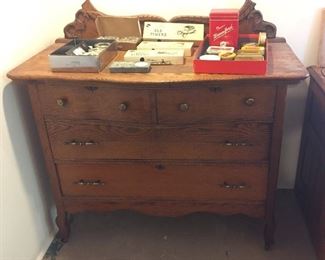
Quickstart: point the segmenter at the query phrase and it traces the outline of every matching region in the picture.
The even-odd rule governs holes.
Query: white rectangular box
[[[142,41],[137,47],[138,50],[184,50],[184,56],[192,56],[193,50],[193,42],[167,42],[147,41]]]
[[[155,40],[178,41],[202,41],[204,38],[204,24],[180,23],[156,22],[144,22],[143,39],[146,40]]]
[[[184,51],[182,50],[129,50],[125,53],[124,57],[124,61],[145,61],[149,62],[154,65],[157,64],[161,65],[178,64],[184,64]]]

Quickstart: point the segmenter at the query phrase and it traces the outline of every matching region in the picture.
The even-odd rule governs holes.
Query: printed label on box
[[[203,40],[204,36],[204,24],[193,24],[175,23],[153,22],[145,22],[144,25],[143,39],[148,40],[153,39],[168,40],[191,41],[199,41]]]

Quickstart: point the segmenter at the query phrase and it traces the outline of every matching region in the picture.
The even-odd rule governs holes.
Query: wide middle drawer
[[[119,164],[115,163],[105,164],[58,164],[57,168],[60,180],[62,192],[64,196],[99,196],[122,197],[177,199],[192,199],[235,200],[239,201],[250,200],[260,201],[265,200],[266,194],[268,164],[236,164],[186,165],[142,163],[130,163]]]
[[[60,160],[108,159],[157,159],[180,160],[178,159],[206,160],[257,161],[268,160],[271,130],[272,125],[259,123],[247,122],[237,123],[231,122],[197,126],[167,127],[158,126],[144,127],[120,125],[112,125],[108,123],[93,121],[63,121],[47,120],[47,128],[53,154],[55,159]]]

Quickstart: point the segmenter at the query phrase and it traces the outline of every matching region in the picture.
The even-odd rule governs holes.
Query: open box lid
[[[136,17],[125,17],[105,16],[98,16],[95,21],[97,29],[98,32],[100,36],[106,36],[127,37],[137,37],[141,38],[141,29],[139,21],[140,20]]]

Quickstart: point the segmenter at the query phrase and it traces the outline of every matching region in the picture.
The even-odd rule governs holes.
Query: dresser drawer
[[[234,87],[230,86],[224,87],[217,87],[190,89],[159,90],[157,95],[158,113],[158,119],[160,123],[170,123],[174,124],[183,123],[192,123],[207,122],[223,120],[272,120],[273,116],[274,105],[276,89],[270,86],[247,86],[243,85]]]
[[[146,90],[134,89],[122,89],[106,87],[76,86],[54,85],[44,86],[40,85],[38,88],[40,101],[43,112],[46,116],[56,116],[61,118],[82,119],[100,119],[113,121],[150,123],[153,119],[153,112],[151,100],[151,92]]]
[[[47,120],[47,127],[54,158],[60,160],[109,159],[172,159],[215,160],[227,160],[236,161],[243,160],[254,161],[267,160],[268,158],[271,128],[270,124],[248,123],[216,123],[211,125],[172,127],[163,126],[142,127],[119,125],[113,125],[106,123],[95,121],[57,121]]]
[[[198,199],[237,200],[237,201],[250,200],[265,200],[266,194],[267,172],[268,168],[266,164],[231,164],[209,165],[182,165],[166,164],[134,163],[131,164],[58,164],[57,168],[60,180],[62,192],[64,196],[97,196],[123,197],[152,198],[179,199]]]

